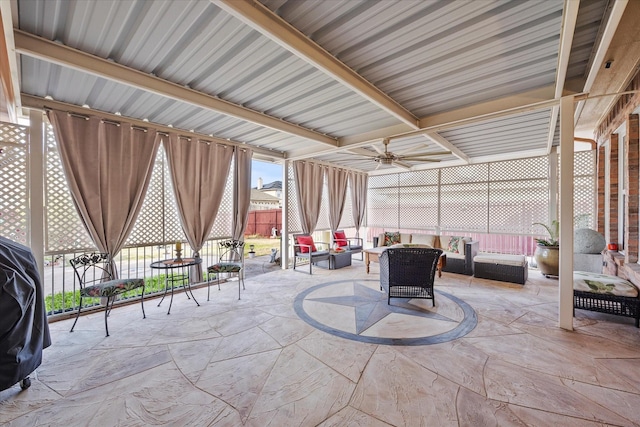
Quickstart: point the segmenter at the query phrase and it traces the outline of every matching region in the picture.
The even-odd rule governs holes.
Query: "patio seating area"
[[[72,319],[51,324],[52,343],[26,394],[17,385],[0,393],[0,424],[29,427],[40,422],[71,427],[85,425],[89,419],[97,425],[136,424],[285,426],[290,425],[419,425],[423,424],[494,425],[630,426],[640,423],[637,410],[640,401],[637,330],[630,319],[577,310],[575,333],[557,329],[557,281],[533,272],[524,286],[448,273],[435,281],[439,300],[433,309],[429,301],[416,300],[410,304],[419,316],[394,311],[369,326],[349,308],[349,294],[378,300],[386,307],[386,296],[379,289],[377,263],[372,266],[373,277],[366,275],[361,261],[338,271],[317,269],[312,276],[279,270],[246,279],[246,290],[238,302],[236,286],[224,286],[206,303],[206,287],[193,292],[203,302],[198,308],[182,294],[177,294],[171,316],[162,308],[149,303],[147,318],[141,321],[139,305],[120,306],[110,322],[111,337],[105,338],[102,313],[95,313],[79,321],[74,333],[68,333]],[[470,306],[477,317],[477,325],[461,337],[428,345],[389,345],[366,342],[373,337],[393,337],[393,333],[420,338],[427,326],[431,334],[445,334],[459,325],[466,316],[460,300]],[[406,316],[410,329],[388,327]],[[296,303],[305,309],[307,322],[296,313]],[[332,334],[318,328],[324,326],[338,331]],[[131,360],[135,354],[135,363],[121,364],[120,359]],[[404,390],[400,400],[391,390]],[[112,411],[125,403],[127,411]]]

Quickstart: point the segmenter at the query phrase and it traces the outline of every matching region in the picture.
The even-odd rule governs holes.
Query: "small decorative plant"
[[[550,225],[545,224],[541,223],[535,223],[532,225],[539,225],[545,228],[549,235],[549,239],[539,238],[535,239],[538,245],[545,246],[559,246],[559,222],[556,220],[552,220]]]

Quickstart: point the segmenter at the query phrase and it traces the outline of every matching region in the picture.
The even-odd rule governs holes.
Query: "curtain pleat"
[[[247,225],[251,194],[251,180],[252,158],[253,151],[248,148],[235,147],[234,187],[236,198],[234,205],[233,228],[232,238],[238,240],[243,240],[244,233]]]
[[[197,258],[214,223],[224,192],[233,154],[233,147],[179,136],[172,132],[168,137],[164,137],[164,144],[182,227],[188,242]],[[201,282],[203,278],[201,264],[195,267],[191,276],[193,282]]]
[[[366,211],[367,197],[368,175],[365,173],[361,173],[353,171],[349,172],[352,206],[352,212],[354,225],[356,229],[356,236],[359,237],[359,230],[363,225]]]
[[[321,205],[324,174],[324,166],[306,161],[294,161],[293,164],[297,198],[302,231],[305,233],[313,233],[317,224]]]
[[[134,225],[148,188],[155,159],[160,142],[157,132],[138,128],[124,122],[118,124],[106,121],[96,116],[85,117],[60,111],[48,111],[48,117],[52,124],[58,145],[64,171],[75,206],[88,233],[99,251],[109,253],[113,258],[120,252]],[[112,272],[114,277],[118,277],[117,269],[112,261]]]
[[[334,167],[329,167],[327,173],[328,188],[329,194],[328,200],[329,204],[329,222],[332,232],[338,229],[343,212],[346,199],[348,180],[348,173],[346,170]]]

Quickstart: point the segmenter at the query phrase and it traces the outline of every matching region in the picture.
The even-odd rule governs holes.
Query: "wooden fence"
[[[248,215],[248,223],[245,232],[245,236],[252,235],[258,235],[268,237],[273,235],[273,229],[275,228],[278,237],[282,227],[282,209],[270,209],[268,210],[262,210],[250,211]]]

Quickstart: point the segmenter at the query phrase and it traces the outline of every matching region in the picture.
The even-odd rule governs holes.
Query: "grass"
[[[256,256],[271,255],[271,249],[276,248],[280,253],[280,248],[281,242],[280,238],[274,239],[265,238],[261,236],[246,236],[244,242],[245,240],[245,257],[248,254],[250,245],[254,245],[254,251],[256,254]]]
[[[60,292],[45,297],[46,313],[60,313],[74,309],[79,306],[80,296],[79,292]],[[272,248],[276,248],[280,252],[280,238],[275,239],[265,238],[261,236],[245,236],[245,257],[247,257],[250,250],[250,245],[254,245],[254,251],[257,256],[271,255]],[[157,276],[145,278],[145,295],[163,292],[165,284],[165,273]],[[126,299],[139,297],[143,290],[139,288],[125,293],[119,299]],[[83,307],[95,306],[100,304],[100,298],[83,298]],[[173,284],[178,287],[184,285],[182,281],[177,281]],[[205,268],[204,275],[205,280],[207,280],[207,274]],[[215,274],[212,278],[211,279],[215,278]]]
[[[75,309],[80,303],[80,296],[79,292],[59,292],[53,295],[45,296],[45,302],[46,312],[56,314]],[[163,292],[165,288],[165,273],[158,276],[145,278],[145,286],[144,291],[146,295]],[[120,295],[120,299],[125,299],[136,298],[140,296],[142,292],[142,288],[138,288],[124,293]],[[89,298],[85,297],[83,300],[83,308],[100,305],[100,298]],[[174,286],[179,287],[185,285],[185,277],[174,279]],[[204,276],[205,280],[209,279],[205,271]],[[211,279],[215,278],[214,274]]]

